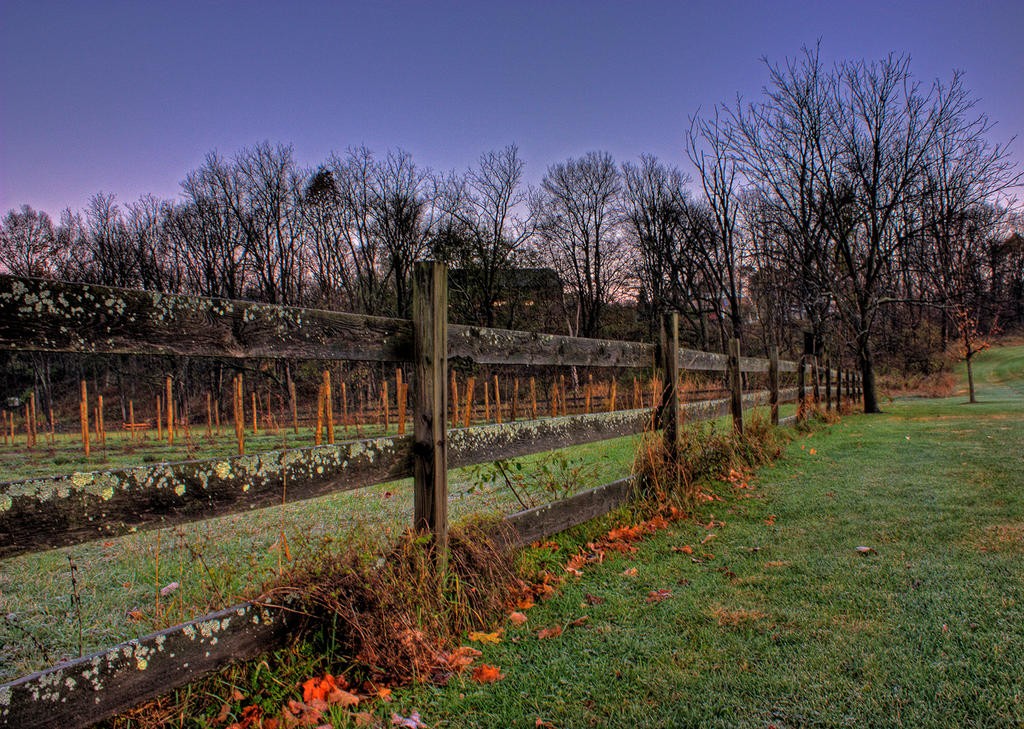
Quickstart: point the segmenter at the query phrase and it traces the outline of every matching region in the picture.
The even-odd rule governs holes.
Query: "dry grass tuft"
[[[710,615],[713,617],[720,627],[737,628],[759,621],[767,617],[767,614],[758,610],[750,610],[741,608],[731,609],[716,604],[709,609]]]

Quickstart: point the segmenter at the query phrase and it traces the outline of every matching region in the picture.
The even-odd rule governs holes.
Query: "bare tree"
[[[496,325],[499,300],[508,294],[511,275],[520,252],[532,233],[532,219],[520,215],[527,200],[527,192],[521,187],[524,165],[514,144],[499,150],[482,154],[476,168],[470,168],[463,177],[452,176],[443,181],[438,203],[442,217],[434,241],[435,252],[459,269],[460,298],[466,302],[468,319],[481,325],[492,326]],[[506,320],[503,324],[510,327],[513,322]]]
[[[693,206],[685,187],[689,180],[679,169],[667,167],[651,155],[642,155],[638,164],[628,162],[622,165],[623,189],[622,201],[626,228],[636,249],[635,264],[641,308],[645,309],[649,332],[653,335],[657,330],[659,313],[669,310],[677,310],[703,347],[707,345],[706,316],[709,306],[709,293],[694,236],[703,232],[691,225],[696,218]]]
[[[742,270],[747,253],[740,223],[741,210],[738,163],[731,150],[727,131],[716,112],[712,118],[693,117],[686,139],[686,154],[696,171],[703,197],[704,210],[694,209],[691,215],[691,226],[699,232],[694,238],[705,278],[713,287],[714,295],[711,302],[720,322],[728,319],[733,337],[743,339],[743,283]]]
[[[22,205],[20,210],[11,210],[5,215],[0,228],[0,265],[4,271],[15,275],[43,277],[51,277],[55,273],[53,261],[56,250],[56,241],[53,223],[47,213],[34,210],[30,205]]]
[[[583,157],[551,165],[541,182],[541,189],[531,202],[544,252],[559,273],[570,294],[573,312],[566,318],[570,333],[581,336],[598,336],[601,331],[603,314],[608,304],[626,292],[627,279],[623,242],[619,233],[618,199],[621,188],[620,176],[611,156],[604,152],[590,152]]]

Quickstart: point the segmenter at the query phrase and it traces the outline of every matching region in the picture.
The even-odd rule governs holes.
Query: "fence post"
[[[675,465],[678,460],[678,445],[681,426],[680,418],[679,381],[679,343],[678,339],[679,319],[677,311],[663,315],[661,322],[661,364],[665,378],[658,415],[659,425],[663,430],[666,453],[669,463]]]
[[[769,352],[769,401],[771,413],[771,424],[777,426],[779,423],[779,354],[777,345],[771,345]]]
[[[826,408],[827,412],[832,410],[832,389],[831,385],[832,381],[832,371],[830,358],[826,358],[824,370],[825,376],[825,384]]]
[[[728,366],[729,370],[731,397],[731,411],[734,431],[739,434],[743,434],[742,387],[742,380],[740,368],[740,340],[736,338],[730,338],[729,345]]]
[[[797,393],[797,419],[802,420],[806,416],[805,409],[806,385],[806,359],[805,355],[800,355],[798,362]]]
[[[443,264],[432,261],[417,261],[413,271],[413,346],[414,390],[413,407],[414,429],[413,460],[414,492],[414,530],[428,530],[433,536],[439,562],[443,565],[446,561],[448,529],[446,435],[447,398],[447,270]]]

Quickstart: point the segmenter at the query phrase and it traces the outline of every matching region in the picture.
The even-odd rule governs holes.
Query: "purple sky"
[[[504,2],[204,2],[0,0],[0,213],[25,202],[56,216],[65,205],[80,209],[91,194],[104,190],[127,202],[146,192],[176,198],[180,180],[213,148],[226,154],[261,140],[293,143],[299,163],[315,166],[331,151],[362,144],[379,151],[395,145],[410,151],[421,166],[463,169],[485,151],[516,142],[527,163],[528,180],[537,182],[548,164],[595,149],[609,150],[619,162],[648,151],[683,167],[682,138],[690,114],[719,102],[756,94],[767,77],[759,58],[780,60],[821,39],[825,59],[879,57],[891,51],[910,53],[918,79],[948,78],[953,67],[967,71],[966,81],[997,126],[995,138],[1001,142],[1024,130],[1024,1],[826,2]],[[1011,153],[1024,162],[1024,141],[1017,140]]]

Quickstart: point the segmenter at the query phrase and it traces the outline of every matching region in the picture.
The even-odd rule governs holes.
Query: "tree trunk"
[[[969,402],[973,404],[977,402],[976,397],[972,361],[973,353],[967,355],[966,360],[966,365],[969,389]]]
[[[861,372],[862,379],[863,405],[864,413],[880,413],[877,396],[873,358],[867,336],[858,336],[858,362]]]

